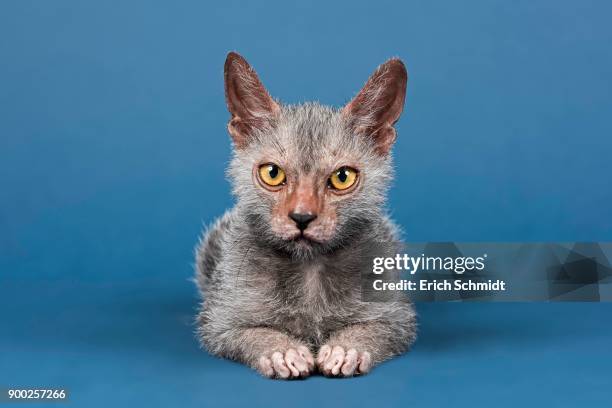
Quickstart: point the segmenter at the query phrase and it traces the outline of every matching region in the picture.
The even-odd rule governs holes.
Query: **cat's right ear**
[[[280,112],[280,107],[270,96],[255,72],[242,56],[234,52],[230,52],[227,56],[224,68],[225,94],[227,106],[231,114],[231,118],[228,124],[228,130],[237,148],[242,148],[246,146],[253,131],[257,129],[266,129]]]

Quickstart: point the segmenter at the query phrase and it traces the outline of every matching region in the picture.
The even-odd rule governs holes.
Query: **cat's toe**
[[[340,346],[334,346],[328,356],[324,361],[322,365],[322,370],[325,375],[332,376],[337,376],[340,372],[341,368],[344,363],[345,355],[346,354],[344,348]]]
[[[291,378],[304,378],[310,375],[310,368],[307,359],[300,354],[296,349],[288,349],[285,354],[285,362],[291,373]]]
[[[272,367],[272,362],[269,358],[265,356],[261,356],[258,362],[257,370],[264,376],[270,378],[274,377],[275,372],[273,366]]]
[[[306,361],[307,367],[309,372],[311,372],[314,370],[315,364],[313,356],[308,347],[304,346],[299,346],[297,349],[298,354]]]
[[[347,351],[345,355],[344,361],[340,369],[341,374],[344,376],[353,376],[358,365],[358,354],[356,349],[352,348]]]
[[[370,353],[366,351],[359,354],[357,369],[357,374],[365,374],[369,372],[371,370],[372,366],[372,362],[371,355]]]
[[[272,365],[276,376],[277,377],[282,379],[286,379],[290,377],[291,373],[285,362],[284,355],[279,352],[274,352],[271,356]]]

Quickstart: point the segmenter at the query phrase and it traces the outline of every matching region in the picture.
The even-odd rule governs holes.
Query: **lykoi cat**
[[[316,372],[329,376],[351,376],[367,373],[375,365],[407,350],[416,337],[416,315],[409,301],[400,294],[384,303],[363,301],[357,271],[363,251],[378,242],[395,242],[399,240],[397,229],[385,212],[386,193],[393,174],[390,151],[396,138],[395,125],[403,109],[407,82],[407,71],[400,59],[391,59],[377,69],[354,99],[340,109],[309,103],[293,106],[282,105],[270,96],[249,64],[239,55],[232,52],[227,57],[224,74],[226,102],[231,115],[228,127],[234,146],[234,154],[227,173],[232,182],[236,205],[224,215],[206,232],[197,249],[197,283],[204,299],[197,320],[199,339],[210,353],[247,364],[265,376],[282,379],[305,377]]]

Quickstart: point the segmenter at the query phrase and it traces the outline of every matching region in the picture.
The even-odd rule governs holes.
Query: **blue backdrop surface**
[[[196,348],[191,321],[198,301],[191,281],[193,247],[201,228],[233,204],[224,172],[230,153],[221,69],[227,51],[236,49],[251,62],[272,94],[288,104],[311,100],[340,106],[352,97],[377,65],[393,55],[404,59],[410,75],[405,113],[398,124],[399,138],[395,150],[397,176],[388,207],[411,241],[612,241],[610,174],[612,170],[612,48],[611,3],[603,1],[478,1],[276,2],[3,1],[0,7],[0,299],[0,386],[68,386],[75,406],[169,405],[194,406],[243,405],[250,402],[295,406],[342,405],[368,402],[384,406],[399,405],[535,405],[571,406],[609,402],[612,329],[610,304],[420,304],[421,336],[413,352],[379,367],[370,376],[349,380],[310,379],[292,383],[265,381],[240,365],[212,358]]]

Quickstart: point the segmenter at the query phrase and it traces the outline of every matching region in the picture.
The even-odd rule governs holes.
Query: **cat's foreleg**
[[[374,365],[403,352],[411,345],[416,337],[416,324],[414,314],[410,314],[404,322],[375,321],[351,325],[332,333],[325,343],[319,348],[316,361],[319,371],[328,376],[342,376],[347,377],[368,373]]]
[[[314,359],[307,345],[298,340],[272,328],[254,328],[232,329],[213,336],[207,336],[206,332],[202,333],[202,341],[208,350],[213,354],[243,362],[267,377],[285,379],[307,377],[314,369]]]

